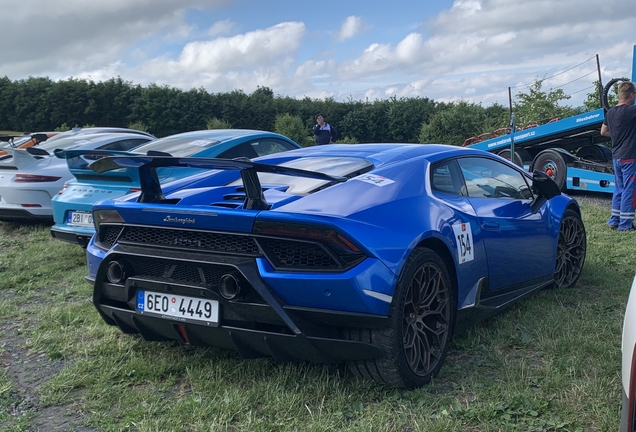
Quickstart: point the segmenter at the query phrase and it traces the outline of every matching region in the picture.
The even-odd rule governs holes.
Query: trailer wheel
[[[535,158],[532,164],[531,171],[538,170],[544,172],[555,181],[561,191],[565,191],[566,181],[567,166],[563,157],[559,152],[549,149],[547,149],[539,153]]]
[[[590,161],[603,163],[608,162],[612,159],[611,149],[603,145],[588,145],[583,147],[582,147],[577,151],[576,155],[581,158]]]
[[[521,149],[515,149],[514,165],[515,164],[523,168],[525,162],[531,162],[532,158],[530,154],[527,150]],[[511,160],[510,155],[510,149],[504,149],[497,153],[500,156],[507,160]]]

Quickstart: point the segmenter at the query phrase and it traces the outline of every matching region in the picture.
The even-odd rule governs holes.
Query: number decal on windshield
[[[458,263],[461,264],[474,260],[473,245],[473,239],[471,227],[469,223],[461,223],[453,225],[453,229],[457,247],[457,251]]]

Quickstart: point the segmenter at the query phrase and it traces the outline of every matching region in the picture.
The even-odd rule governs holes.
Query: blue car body
[[[96,174],[89,167],[95,156],[87,152],[59,152],[58,157],[66,157],[69,168],[75,178],[66,183],[61,193],[53,198],[52,202],[55,225],[51,229],[51,233],[54,238],[86,246],[87,242],[94,233],[91,212],[92,203],[105,199],[113,199],[139,190],[139,179],[136,169],[123,170]],[[223,157],[227,158],[244,157],[252,158],[286,150],[301,148],[298,144],[281,135],[262,131],[229,129],[227,130],[206,130],[183,133],[160,139],[132,150],[136,153],[161,152],[180,157]],[[191,175],[195,172],[191,169],[180,169],[167,168],[159,170],[160,181],[167,182]],[[121,154],[120,152],[100,152],[101,156]]]
[[[585,259],[585,233],[577,203],[540,172],[533,177],[503,159],[484,151],[441,145],[363,144],[318,146],[257,159],[253,162],[174,158],[106,158],[95,163],[93,169],[105,171],[137,166],[146,179],[140,197],[96,203],[93,210],[98,232],[87,248],[88,278],[94,285],[94,303],[104,320],[127,333],[138,333],[150,340],[171,340],[236,349],[242,357],[272,356],[278,360],[297,359],[319,362],[346,361],[357,375],[403,388],[425,384],[439,371],[455,327],[463,328],[533,291],[550,285],[567,286],[576,283]],[[150,174],[168,165],[223,170],[194,176],[159,187]]]

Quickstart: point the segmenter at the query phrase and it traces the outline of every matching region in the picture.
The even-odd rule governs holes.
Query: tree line
[[[116,78],[98,82],[87,79],[72,78],[56,81],[46,77],[31,77],[21,80],[11,80],[6,76],[0,79],[0,130],[27,131],[50,131],[66,127],[93,126],[133,127],[151,132],[158,137],[189,131],[216,128],[240,128],[273,131],[286,135],[303,145],[312,145],[311,130],[318,112],[339,131],[341,142],[352,143],[392,142],[462,144],[466,138],[509,126],[510,118],[509,108],[497,103],[487,107],[466,101],[452,102],[437,102],[428,98],[416,97],[368,101],[301,98],[276,95],[268,87],[260,87],[250,94],[238,90],[222,93],[211,93],[202,88],[196,88],[186,91],[172,87],[153,84],[143,86]],[[519,93],[513,102],[518,127],[535,123],[542,124],[555,117],[565,117],[599,107],[597,93],[590,93],[582,108],[562,105],[569,97],[560,90],[543,91],[541,80],[537,80],[525,93]]]

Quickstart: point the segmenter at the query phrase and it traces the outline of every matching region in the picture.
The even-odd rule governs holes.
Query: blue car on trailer
[[[529,173],[498,156],[480,150],[440,145],[391,144],[319,145],[253,160],[153,157],[107,157],[90,165],[97,173],[137,168],[143,181],[139,196],[94,204],[93,213],[97,233],[87,247],[88,279],[94,285],[93,302],[103,319],[126,333],[137,333],[149,340],[174,340],[193,345],[209,345],[237,350],[242,358],[269,356],[282,361],[295,359],[316,362],[347,362],[356,375],[401,388],[426,385],[442,367],[453,332],[497,311],[529,293],[548,286],[567,287],[576,283],[585,262],[586,234],[577,202],[564,194],[544,172]],[[207,168],[214,171],[160,186],[156,172],[167,167]]]
[[[91,208],[96,201],[115,198],[139,191],[139,178],[136,169],[122,170],[97,174],[90,169],[90,164],[100,157],[125,154],[117,151],[67,151],[58,151],[55,156],[67,159],[67,165],[75,178],[65,183],[59,194],[52,198],[53,215],[55,224],[51,229],[51,235],[57,239],[78,244],[85,247],[94,231]],[[187,132],[162,138],[134,149],[135,154],[164,154],[180,157],[216,157],[229,158],[242,157],[253,158],[287,150],[301,148],[298,144],[286,137],[272,132],[234,129],[221,129]],[[158,171],[158,177],[161,182],[167,182],[191,175],[195,172],[190,169],[175,169],[167,167]]]

